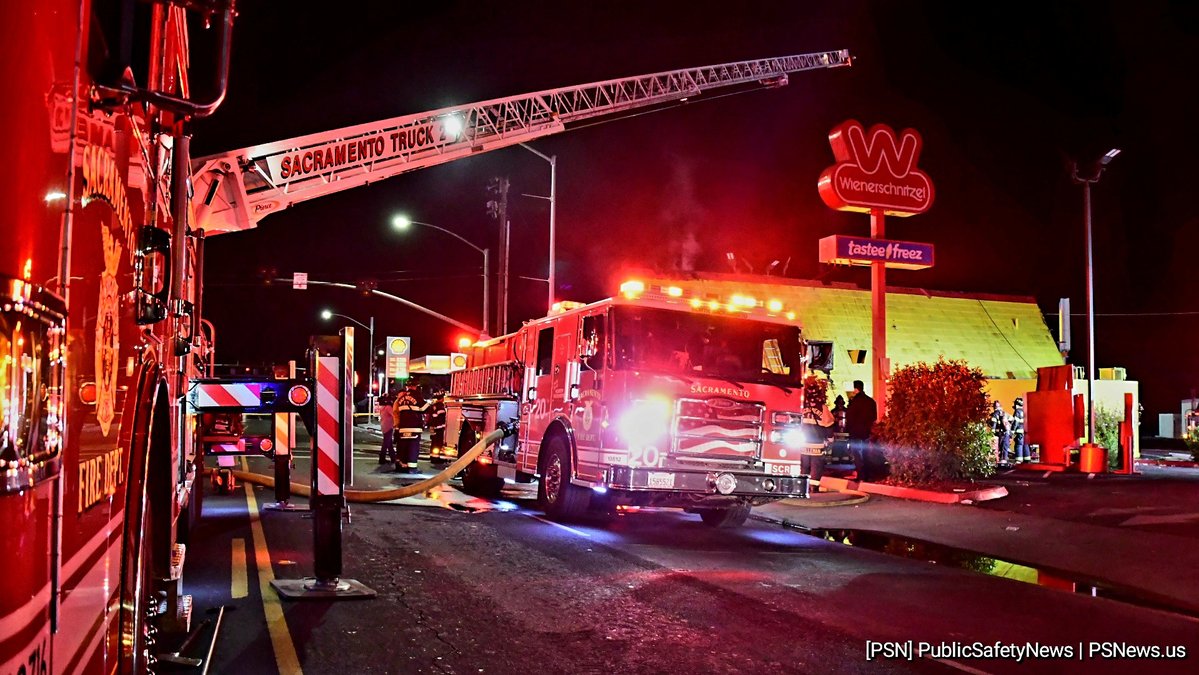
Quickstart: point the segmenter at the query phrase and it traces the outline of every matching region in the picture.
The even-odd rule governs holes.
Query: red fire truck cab
[[[633,281],[622,284],[620,296],[585,305],[560,303],[550,316],[527,323],[514,333],[476,344],[470,349],[467,369],[455,374],[447,405],[446,443],[461,453],[501,422],[519,421],[519,435],[489,449],[465,471],[464,488],[473,494],[497,493],[505,480],[528,482],[539,478],[539,501],[550,516],[566,519],[578,516],[594,504],[611,508],[621,505],[680,507],[698,514],[712,526],[737,526],[745,521],[752,506],[787,497],[807,497],[809,479],[801,471],[799,448],[807,441],[802,424],[803,378],[811,356],[795,316],[778,303],[735,294],[732,298],[685,297],[682,288]]]

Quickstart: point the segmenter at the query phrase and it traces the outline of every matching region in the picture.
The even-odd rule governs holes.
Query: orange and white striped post
[[[310,364],[315,392],[315,421],[312,430],[311,510],[313,514],[314,577],[302,579],[275,579],[270,583],[282,597],[293,599],[345,599],[374,597],[377,593],[354,579],[342,579],[342,513],[345,506],[344,487],[345,483],[344,452],[352,446],[348,441],[352,432],[352,391],[352,375],[348,379],[350,387],[344,386],[348,375],[353,373],[353,327],[342,328],[340,336],[313,336],[310,350]]]
[[[291,505],[290,477],[292,457],[292,450],[295,446],[295,425],[296,413],[276,412],[274,416],[274,467],[276,504],[268,506],[280,510],[299,510],[304,508]],[[294,380],[296,376],[296,361],[289,361],[285,372],[281,367],[276,369],[276,379]]]

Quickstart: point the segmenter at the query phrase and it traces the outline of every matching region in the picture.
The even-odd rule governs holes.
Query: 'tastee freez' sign
[[[933,244],[867,238],[838,235],[821,238],[819,245],[819,259],[821,263],[856,265],[868,265],[874,262],[883,262],[887,268],[908,269],[924,269],[934,266],[934,248]]]

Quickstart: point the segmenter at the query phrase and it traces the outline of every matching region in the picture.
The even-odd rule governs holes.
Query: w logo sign
[[[899,136],[887,125],[876,125],[867,132],[857,120],[849,120],[835,127],[829,134],[830,145],[838,163],[823,172],[818,183],[819,193],[827,205],[834,209],[867,212],[880,210],[889,215],[908,216],[926,211],[933,202],[933,186],[928,176],[916,168],[923,141],[916,131],[907,128]]]

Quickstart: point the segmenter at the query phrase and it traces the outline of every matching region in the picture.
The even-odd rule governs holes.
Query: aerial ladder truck
[[[727,93],[785,86],[791,73],[851,65],[847,49],[690,68],[560,88],[407,115],[207,156],[192,161],[194,227],[209,236],[251,229],[266,217],[306,201],[409,172],[558,134],[578,123],[691,100],[718,89]],[[751,504],[789,496],[806,496],[807,482],[799,473],[799,456],[764,458],[767,449],[786,456],[785,444],[758,438],[774,426],[761,420],[735,429],[734,433],[755,435],[753,442],[720,446],[702,467],[676,471],[663,465],[629,466],[629,449],[625,446],[620,466],[582,461],[572,443],[570,414],[561,411],[580,402],[578,398],[557,397],[557,420],[527,418],[531,409],[548,415],[546,392],[536,404],[537,387],[528,385],[503,388],[473,388],[466,382],[483,380],[468,372],[457,376],[454,396],[447,404],[455,456],[498,425],[516,422],[523,426],[516,450],[488,454],[466,473],[468,491],[493,492],[503,477],[537,478],[544,471],[537,448],[555,447],[552,499],[541,497],[551,515],[576,516],[579,490],[650,490],[660,494],[634,495],[623,503],[693,505],[708,523],[740,524]],[[763,349],[785,355],[788,363],[753,391],[778,392],[768,380],[801,384],[804,343],[797,330],[783,338],[763,329],[767,347],[757,344],[758,358],[764,360]],[[492,369],[487,349],[473,350],[471,367]],[[402,302],[444,321],[449,318],[374,288],[369,292]],[[779,398],[772,393],[739,410],[761,413],[765,401]],[[465,399],[495,399],[486,415],[478,405],[463,405]],[[664,462],[673,454],[665,448],[650,454]],[[798,421],[799,398],[785,402]],[[575,495],[572,508],[562,507],[561,495]],[[591,455],[600,456],[597,436],[589,441]],[[782,313],[774,312],[765,317],[776,322],[788,321]],[[602,479],[604,471],[615,471],[621,480]],[[706,396],[683,405],[708,405]],[[531,363],[512,363],[514,369],[530,368]],[[651,477],[660,482],[658,487],[647,486]],[[749,395],[749,390],[737,388],[737,395]],[[536,350],[525,348],[518,353],[527,355]],[[571,345],[587,342],[581,335]],[[704,457],[683,460],[704,463]]]

